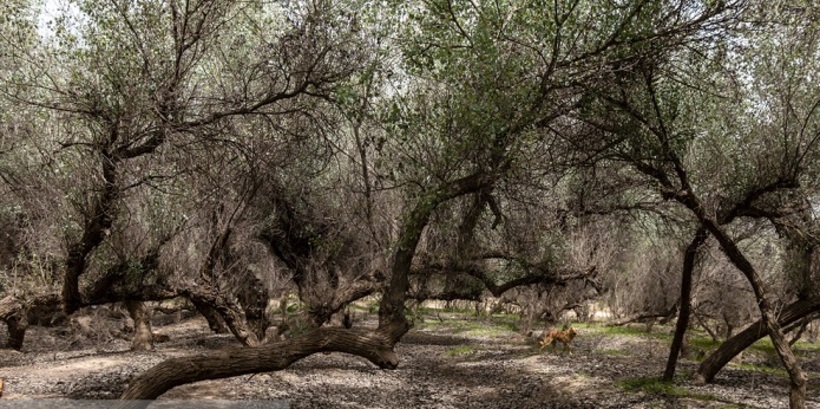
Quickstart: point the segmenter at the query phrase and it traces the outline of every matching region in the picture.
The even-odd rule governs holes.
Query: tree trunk
[[[232,348],[225,350],[206,352],[193,357],[184,357],[167,360],[155,366],[131,381],[121,398],[128,400],[154,399],[176,386],[196,381],[229,377],[252,373],[280,370],[284,369],[300,359],[319,352],[342,352],[364,357],[382,369],[395,369],[398,364],[398,358],[392,350],[393,342],[378,331],[367,334],[357,334],[351,331],[337,328],[320,328],[306,335],[281,342],[250,348]],[[125,402],[119,407],[133,409],[146,407],[148,402],[131,402]]]
[[[701,216],[702,221],[719,242],[725,253],[735,266],[746,276],[752,287],[756,297],[761,315],[761,319],[784,366],[789,375],[791,383],[790,392],[790,408],[795,409],[805,408],[808,378],[795,357],[770,304],[762,281],[754,268],[735,244],[716,223]]]
[[[361,277],[347,283],[342,282],[334,293],[332,299],[327,305],[322,313],[325,317],[321,317],[317,314],[311,312],[311,317],[318,326],[320,326],[329,320],[332,315],[340,312],[353,302],[370,295],[382,286],[382,280],[371,275],[367,277]]]
[[[141,301],[127,300],[125,304],[130,316],[134,322],[134,332],[131,349],[133,351],[145,351],[153,349],[153,335],[151,330],[150,311],[146,308],[145,303]]]
[[[12,296],[8,296],[0,301],[0,320],[7,322],[9,336],[5,348],[13,349],[19,351],[22,347],[29,323],[35,322],[49,311],[58,312],[61,304],[61,297],[57,294],[49,294],[36,297],[29,304]]]
[[[223,334],[229,332],[222,319],[216,311],[216,310],[207,304],[201,301],[192,299],[190,300],[197,310],[206,320],[209,326],[210,330],[217,334]]]
[[[666,368],[662,379],[666,381],[672,381],[674,377],[677,360],[684,342],[685,334],[689,324],[691,304],[691,296],[692,278],[698,252],[699,248],[704,244],[708,236],[706,230],[701,227],[696,233],[694,238],[685,251],[683,264],[680,303],[680,309],[674,335]]]
[[[192,301],[198,310],[200,305],[205,305],[209,307],[219,315],[233,335],[244,345],[249,346],[256,346],[260,344],[260,339],[250,326],[240,306],[220,294],[200,289],[180,289],[179,293]]]
[[[12,317],[6,321],[8,326],[9,336],[6,347],[12,349],[19,351],[23,345],[28,323],[24,314]]]
[[[717,221],[708,216],[701,203],[688,187],[688,181],[685,177],[685,172],[680,169],[681,179],[685,187],[682,193],[678,192],[672,194],[676,199],[690,209],[699,220],[702,226],[713,235],[732,264],[742,272],[752,287],[761,315],[761,321],[769,335],[780,359],[790,378],[790,409],[804,409],[805,405],[808,378],[796,359],[777,319],[772,306],[769,300],[762,280],[754,267],[737,246],[735,242],[722,229]]]
[[[419,201],[403,224],[400,237],[394,253],[389,287],[383,292],[379,313],[379,326],[375,331],[362,335],[349,330],[337,328],[319,328],[303,336],[272,344],[253,346],[249,348],[234,348],[164,361],[133,380],[121,398],[125,400],[154,399],[175,386],[208,379],[216,379],[257,372],[279,370],[286,368],[298,360],[318,352],[344,352],[364,357],[381,368],[395,369],[400,361],[392,348],[411,327],[405,316],[405,302],[409,285],[408,275],[421,234],[435,208],[443,202],[471,192],[493,181],[488,175],[480,173],[451,182]],[[192,300],[199,299],[215,307],[226,306],[225,300],[212,300],[216,295],[181,289],[182,294]],[[122,402],[121,408],[145,408],[149,402]],[[218,305],[214,305],[213,301],[224,301]]]
[[[29,322],[39,325],[51,324],[55,315],[63,315],[59,308],[64,300],[62,294],[52,293],[37,296],[30,300],[19,300],[10,296],[0,300],[0,320],[6,321],[9,327],[10,336],[7,348],[19,349],[22,345]],[[95,285],[90,288],[83,289],[81,298],[78,306],[81,307],[118,302],[133,296],[142,301],[157,301],[172,298],[177,295],[158,285],[153,285],[140,288],[135,291],[123,288],[116,285],[107,287],[107,292]]]
[[[28,323],[26,315],[27,312],[24,304],[20,301],[12,296],[8,296],[0,300],[0,319],[6,322],[8,327],[9,337],[5,346],[7,348],[19,351],[22,348]]]
[[[92,199],[95,203],[84,223],[82,235],[79,240],[70,244],[66,264],[62,293],[65,313],[69,315],[82,307],[79,280],[80,276],[85,273],[88,257],[103,241],[113,222],[111,214],[119,194],[117,186],[117,166],[120,160],[111,156],[110,152],[104,148],[101,153],[103,157],[102,166],[102,171],[104,186],[100,195]]]
[[[700,364],[695,379],[701,383],[708,383],[713,381],[716,374],[737,355],[749,347],[755,342],[767,335],[766,326],[759,320],[730,339],[726,341]],[[801,320],[805,317],[814,313],[820,311],[820,297],[807,300],[799,300],[784,308],[779,317],[779,323],[782,327],[786,327]]]
[[[270,325],[270,321],[267,316],[266,312],[269,301],[269,297],[266,286],[255,275],[246,270],[246,279],[243,288],[238,291],[238,302],[245,314],[246,319],[251,331],[256,335],[257,339],[262,340],[265,336],[266,330]]]

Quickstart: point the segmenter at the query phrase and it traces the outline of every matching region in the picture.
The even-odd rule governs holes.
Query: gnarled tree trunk
[[[776,317],[772,306],[768,298],[762,280],[753,266],[740,250],[735,243],[713,220],[706,218],[700,206],[698,206],[697,213],[703,224],[717,240],[730,261],[744,274],[751,285],[755,295],[761,315],[761,321],[771,339],[775,349],[789,376],[791,382],[790,389],[790,408],[795,409],[805,408],[808,378],[795,357]]]
[[[27,310],[24,304],[19,300],[12,296],[8,296],[0,300],[0,319],[7,323],[9,335],[5,348],[13,349],[19,351],[22,347],[28,323],[26,315]]]
[[[127,300],[125,304],[130,316],[134,322],[134,334],[132,340],[131,350],[136,351],[144,351],[153,349],[153,335],[151,329],[150,312],[143,301]]]
[[[206,305],[214,310],[224,320],[225,324],[231,332],[243,345],[250,346],[256,346],[260,344],[261,339],[249,324],[241,307],[226,297],[216,292],[200,288],[192,288],[190,289],[180,289],[179,293],[192,301],[195,305],[200,304]]]
[[[225,325],[224,321],[216,311],[215,309],[198,299],[191,299],[191,301],[194,305],[196,309],[206,320],[210,328],[214,333],[221,334],[226,333],[229,331]]]
[[[400,361],[392,348],[411,327],[405,315],[405,302],[409,285],[408,275],[422,232],[436,207],[447,200],[469,193],[493,182],[494,178],[484,174],[476,174],[452,182],[419,201],[403,224],[391,267],[392,275],[389,286],[385,291],[380,304],[378,329],[366,334],[359,334],[352,330],[337,328],[319,328],[303,336],[276,343],[248,348],[235,348],[203,354],[198,356],[172,359],[159,364],[133,380],[121,398],[125,400],[154,399],[176,386],[207,379],[216,379],[257,372],[280,370],[286,368],[298,360],[318,352],[344,352],[364,357],[381,368],[395,369]],[[121,408],[144,408],[148,403],[131,401],[122,403]],[[187,297],[202,295],[188,290]]]
[[[266,311],[269,301],[269,297],[267,289],[263,282],[256,277],[252,272],[245,271],[246,278],[244,288],[240,289],[237,296],[239,304],[243,309],[247,323],[251,330],[256,336],[258,340],[264,339],[266,331],[270,324]]]
[[[276,343],[250,348],[236,347],[224,350],[208,352],[192,357],[175,358],[163,362],[132,380],[121,399],[155,399],[172,388],[196,380],[216,379],[252,373],[285,369],[298,360],[319,352],[341,352],[353,354],[368,359],[380,368],[393,369],[397,367],[399,361],[392,349],[393,341],[378,331],[366,334],[358,334],[348,330],[333,328],[320,328],[303,336]],[[123,402],[120,408],[145,408],[148,402]]]

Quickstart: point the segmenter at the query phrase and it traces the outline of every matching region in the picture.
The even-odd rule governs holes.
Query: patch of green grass
[[[763,365],[758,365],[743,363],[737,363],[737,367],[742,369],[751,371],[758,372],[780,376],[785,377],[789,377],[785,369],[772,367]]]
[[[367,305],[362,305],[354,303],[349,305],[352,310],[363,312],[369,312],[371,311],[371,307]]]
[[[455,321],[449,323],[451,327],[451,332],[454,334],[461,334],[468,333],[479,330],[471,323],[467,322],[459,322]]]
[[[453,330],[454,333],[464,333],[471,336],[497,336],[506,334],[517,331],[518,328],[516,323],[503,321],[499,322],[491,321],[487,322],[481,321],[454,321],[455,328]]]
[[[365,300],[360,300],[350,304],[349,305],[351,309],[363,312],[370,313],[378,313],[379,307],[379,300],[375,299],[367,299]]]
[[[641,377],[622,380],[615,384],[627,391],[634,392],[640,391],[650,395],[666,396],[680,398],[684,398],[700,400],[715,401],[719,400],[715,395],[703,393],[697,393],[689,391],[685,388],[676,386],[671,382],[662,381],[661,379],[650,377]]]
[[[445,353],[451,357],[457,357],[467,355],[472,355],[476,353],[476,349],[471,346],[467,345],[459,346],[450,349]]]
[[[451,308],[446,308],[442,309],[443,312],[454,313],[466,315],[470,316],[470,315],[474,316],[475,314],[475,309],[471,308],[467,308],[449,307]]]
[[[646,336],[650,336],[657,339],[666,340],[671,340],[672,334],[665,331],[658,331],[648,332],[642,327],[625,325],[621,326],[612,326],[595,323],[578,323],[571,325],[578,329],[586,329],[598,334],[613,335],[620,335],[640,337]]]
[[[509,336],[519,330],[518,321],[515,317],[508,315],[501,316],[497,318],[485,317],[481,318],[452,316],[441,316],[440,320],[438,315],[425,315],[419,314],[419,316],[423,316],[425,320],[416,320],[414,326],[414,330],[418,331],[427,329],[439,332],[446,332],[450,334],[457,335],[477,337],[490,337]]]
[[[492,323],[493,326],[506,331],[507,332],[517,332],[519,329],[518,320],[503,320],[499,321],[497,320],[493,320]]]
[[[808,342],[803,340],[799,340],[793,345],[793,349],[801,351],[812,352],[816,352],[820,351],[820,342],[816,343]]]
[[[496,336],[503,335],[518,331],[518,322],[509,318],[499,319],[489,319],[462,318],[456,317],[439,319],[436,316],[428,317],[421,323],[417,323],[416,329],[429,328],[435,328],[438,330],[446,330],[454,334],[464,334],[474,336]]]
[[[764,337],[753,344],[749,349],[766,355],[773,358],[777,358],[777,353],[770,338],[768,337]],[[813,354],[820,351],[820,343],[811,343],[803,340],[799,340],[791,347],[795,355],[802,356],[808,354]]]
[[[434,316],[444,310],[429,307],[425,306],[419,306],[417,310],[420,315]]]
[[[770,338],[766,337],[755,342],[750,348],[750,349],[770,355],[775,355],[776,353],[775,349],[772,343]]]
[[[708,350],[715,349],[721,345],[721,341],[714,340],[710,337],[702,337],[690,336],[689,341],[690,345],[694,347],[699,347],[697,348]]]
[[[495,313],[497,314],[492,314],[491,317],[495,319],[506,319],[518,322],[521,318],[519,314],[511,313],[512,314],[502,313]]]
[[[473,308],[443,307],[440,308],[431,306],[422,305],[418,309],[419,314],[434,315],[441,313],[453,313],[467,315],[474,315],[475,311]]]
[[[602,354],[610,356],[622,357],[626,356],[630,356],[631,354],[630,352],[622,349],[606,349],[600,351]]]

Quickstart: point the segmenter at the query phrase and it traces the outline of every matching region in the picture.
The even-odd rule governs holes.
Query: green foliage
[[[528,275],[535,266],[546,271],[589,264],[632,275],[629,261],[657,248],[657,239],[691,221],[660,201],[674,191],[690,188],[704,199],[705,211],[720,215],[757,190],[775,185],[773,197],[754,198],[752,205],[778,204],[787,188],[811,207],[820,187],[818,45],[816,17],[806,11],[809,1],[735,9],[734,2],[703,0],[681,2],[625,1],[449,1],[237,2],[233,1],[85,0],[70,3],[49,22],[38,21],[35,1],[9,0],[0,4],[0,216],[27,215],[30,252],[15,259],[39,285],[57,262],[94,232],[93,222],[104,216],[114,220],[86,255],[89,271],[101,271],[124,259],[127,279],[139,283],[148,268],[133,259],[163,242],[163,264],[176,275],[199,271],[215,230],[233,228],[226,270],[277,264],[257,236],[260,229],[305,238],[305,266],[327,262],[352,282],[390,264],[390,252],[405,252],[412,268],[447,259],[460,236],[467,193],[493,197],[501,226],[491,225],[484,207],[471,248],[513,254],[495,263],[486,276],[498,283]],[[631,243],[622,243],[610,260],[595,259],[600,246],[575,250],[574,233],[602,234],[593,217],[609,218],[616,209],[630,211],[631,220],[613,219],[618,231],[639,224],[649,226]],[[453,332],[492,337],[518,331],[518,316],[493,316],[490,320],[429,319],[423,324],[447,326]],[[671,339],[671,334],[626,327],[579,326],[595,333]],[[686,392],[644,378],[624,386],[672,396]],[[305,304],[291,303],[286,310],[294,336],[310,326],[299,320]],[[471,175],[488,176],[478,187],[455,189],[453,183]],[[407,312],[408,320],[420,321],[439,312],[423,308]],[[286,210],[305,217],[295,226],[281,227]],[[456,282],[476,295],[484,286],[473,278]],[[716,347],[711,341],[694,336],[689,342],[705,350]],[[3,285],[18,275],[16,265],[3,270]],[[110,204],[100,203],[107,189],[117,190]],[[357,308],[377,313],[378,300]],[[772,354],[766,340],[753,348]],[[797,350],[818,349],[798,343]],[[471,351],[454,349],[453,356]]]

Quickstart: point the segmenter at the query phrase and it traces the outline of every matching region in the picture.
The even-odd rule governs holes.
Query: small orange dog
[[[4,385],[4,382],[2,378],[0,378],[0,397],[2,397]]]
[[[540,343],[540,350],[538,351],[543,351],[544,348],[550,345],[555,341],[560,342],[564,345],[564,350],[571,353],[571,341],[575,338],[577,331],[571,326],[568,330],[552,330],[546,333]]]

